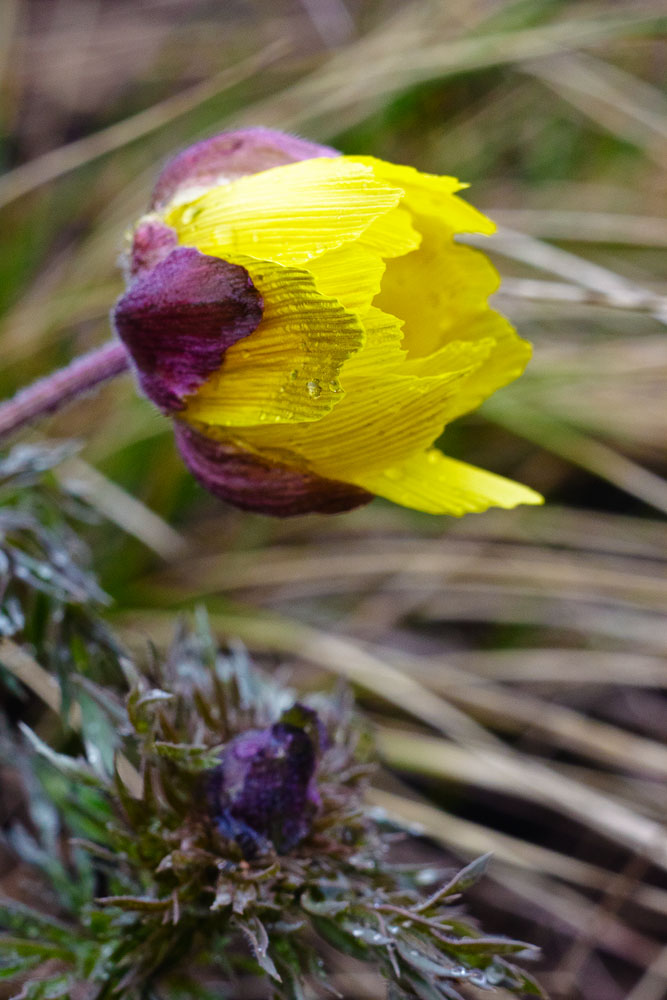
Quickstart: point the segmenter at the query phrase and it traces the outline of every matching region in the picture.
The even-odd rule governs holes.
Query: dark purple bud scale
[[[220,441],[199,432],[184,422],[176,420],[174,424],[176,442],[186,465],[192,474],[205,489],[220,498],[241,508],[258,513],[282,517],[312,513],[336,513],[346,511],[370,502],[373,495],[359,487],[346,483],[327,479],[297,467],[280,464],[246,450],[230,441]]]
[[[226,349],[255,330],[262,318],[263,300],[244,268],[205,254],[193,248],[178,246],[147,270],[142,270],[116,305],[114,315],[117,332],[133,359],[143,391],[167,414],[183,408],[183,398],[194,392],[221,366]],[[138,263],[162,252],[164,235],[160,230],[158,242],[151,245],[148,236],[143,258],[138,255],[132,259]]]

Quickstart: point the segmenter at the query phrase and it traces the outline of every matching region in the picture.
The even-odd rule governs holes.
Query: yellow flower
[[[116,308],[116,325],[136,364],[143,388],[175,421],[178,442],[187,465],[206,487],[238,506],[280,515],[346,509],[378,495],[416,510],[453,515],[542,501],[531,489],[446,456],[431,446],[446,425],[523,372],[532,349],[486,301],[499,284],[496,272],[483,254],[454,242],[456,232],[492,233],[494,225],[455,193],[464,186],[451,177],[437,177],[368,157],[346,156],[262,129],[218,137],[187,150],[167,167],[158,183],[151,212],[136,227],[131,258],[131,284]]]

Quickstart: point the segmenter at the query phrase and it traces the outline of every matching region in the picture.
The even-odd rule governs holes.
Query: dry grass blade
[[[529,872],[540,872],[583,888],[604,891],[615,873],[597,866],[453,815],[413,797],[375,787],[370,790],[368,797],[370,803],[415,830],[425,835],[467,859],[490,853],[499,861],[513,869],[517,868]],[[639,905],[660,914],[667,914],[667,890],[637,883],[633,886],[632,897]]]
[[[5,174],[0,180],[0,208],[67,173],[160,129],[175,119],[193,111],[196,107],[227,89],[251,77],[285,54],[285,44],[278,39],[258,53],[253,54],[234,67],[227,67],[218,74],[186,90],[96,133],[58,148]]]
[[[645,972],[628,995],[626,1000],[662,1000],[667,983],[667,946],[660,951],[656,957],[649,965]]]
[[[538,301],[564,303],[574,303],[590,306],[602,306],[610,308],[654,313],[658,300],[662,309],[667,308],[667,300],[648,297],[642,300],[634,298],[621,297],[616,293],[594,291],[570,283],[524,278],[504,278],[499,297],[512,297]]]
[[[556,209],[507,208],[500,205],[484,209],[486,213],[501,226],[544,240],[560,240],[581,243],[609,243],[661,248],[667,247],[667,219],[653,216],[642,216],[609,212],[580,211]],[[508,280],[504,278],[503,285],[504,291]]]
[[[336,114],[337,129],[348,128],[361,121],[397,93],[421,83],[466,71],[548,57],[567,49],[594,46],[615,37],[648,30],[660,16],[655,12],[624,13],[616,17],[580,19],[501,33],[476,36],[433,44],[433,21],[425,6],[414,4],[386,25],[335,54],[322,68],[282,92],[279,99],[270,98],[251,106],[226,122],[233,126],[259,121],[284,129],[307,128],[311,134],[322,135],[330,125],[331,115]],[[410,60],[396,56],[410,50]]]
[[[484,684],[491,680],[506,682],[521,682],[533,685],[564,686],[569,687],[585,685],[630,685],[634,687],[667,687],[667,664],[664,659],[654,656],[644,656],[630,652],[568,648],[537,647],[526,649],[519,648],[450,653],[447,657],[448,664],[466,672],[468,685]],[[440,664],[440,657],[423,657],[424,669],[433,669],[434,679]]]
[[[59,684],[53,675],[46,670],[24,649],[8,638],[2,637],[0,641],[0,662],[7,669],[23,684],[32,691],[55,713],[59,713],[61,706],[61,693]],[[73,705],[70,715],[70,723],[77,728],[80,724],[81,717],[78,705]]]
[[[616,302],[624,308],[649,309],[660,322],[667,324],[667,299],[627,279],[608,268],[523,233],[502,227],[491,237],[466,236],[464,242],[501,255],[566,279],[570,283],[583,287],[606,298],[607,302]]]
[[[569,708],[519,691],[490,684],[481,685],[467,679],[457,684],[448,665],[431,663],[426,671],[417,657],[398,657],[390,651],[376,651],[376,655],[387,659],[413,676],[420,678],[425,685],[446,696],[479,720],[510,733],[539,733],[548,738],[554,747],[581,754],[607,766],[615,766],[627,772],[646,775],[667,780],[667,748],[657,741],[634,735],[618,727],[597,721]]]
[[[614,485],[657,510],[667,513],[667,483],[661,477],[621,454],[613,448],[585,434],[551,414],[546,414],[517,400],[509,402],[505,399],[501,405],[492,399],[485,404],[484,411],[491,419],[521,436],[540,444],[549,450]]]
[[[57,475],[67,490],[73,494],[82,496],[105,517],[139,540],[166,561],[181,557],[188,551],[187,542],[164,520],[152,511],[143,503],[113,482],[88,463],[78,458],[72,458],[60,466]]]
[[[149,582],[177,591],[178,587],[201,594],[251,589],[301,587],[310,594],[336,592],[340,584],[358,584],[362,581],[391,576],[390,588],[410,587],[426,578],[442,584],[469,583],[529,586],[537,592],[542,586],[545,591],[630,604],[651,610],[662,610],[667,599],[667,584],[662,576],[661,567],[648,560],[563,553],[534,546],[446,538],[442,540],[393,539],[391,544],[362,541],[356,544],[354,552],[341,551],[339,546],[274,546],[259,563],[253,552],[194,557],[168,569]]]
[[[596,123],[624,140],[635,143],[662,168],[667,156],[667,101],[660,92],[632,75],[599,59],[579,53],[568,53],[526,68],[544,82],[556,93]]]
[[[409,771],[492,789],[543,805],[569,816],[644,855],[667,871],[667,832],[661,824],[639,815],[627,806],[592,788],[556,772],[535,759],[509,752],[488,751],[481,748],[449,745],[436,738],[385,726],[377,733],[381,756],[390,766]]]

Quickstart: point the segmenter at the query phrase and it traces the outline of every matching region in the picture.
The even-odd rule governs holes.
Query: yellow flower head
[[[154,191],[152,210],[135,228],[129,262],[129,287],[114,311],[117,330],[133,358],[143,390],[175,420],[177,440],[186,464],[205,487],[239,507],[279,515],[346,510],[379,495],[422,512],[455,514],[542,501],[540,496],[526,487],[448,457],[431,446],[445,425],[518,376],[530,358],[530,347],[486,301],[499,282],[495,270],[481,253],[453,242],[456,232],[492,233],[494,224],[455,194],[464,186],[453,178],[430,175],[368,157],[339,156],[332,150],[260,128],[219,136],[186,150],[165,168]]]

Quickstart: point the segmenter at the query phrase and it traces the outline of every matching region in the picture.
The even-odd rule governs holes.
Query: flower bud
[[[143,392],[175,420],[176,440],[187,467],[205,488],[238,507],[279,516],[347,510],[378,495],[422,511],[456,514],[542,501],[532,490],[445,456],[432,446],[448,422],[476,407],[485,397],[522,373],[531,349],[487,302],[499,279],[484,255],[453,241],[456,232],[493,232],[493,224],[455,194],[464,184],[367,157],[339,156],[334,150],[262,128],[224,134],[193,145],[168,163],[159,177],[148,214],[135,226],[127,262],[128,288],[114,310],[116,329],[132,357]]]
[[[308,834],[311,821],[320,802],[314,778],[316,766],[316,745],[318,721],[315,712],[296,704],[284,719],[264,729],[251,729],[234,738],[224,749],[221,763],[209,781],[209,796],[218,827],[223,836],[236,841],[248,859],[273,848],[279,853],[286,853]]]

